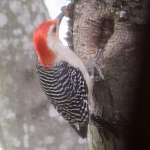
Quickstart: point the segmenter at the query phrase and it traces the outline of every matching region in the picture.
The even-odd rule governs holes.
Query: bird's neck
[[[39,55],[38,60],[39,62],[42,66],[47,67],[51,66],[54,62],[56,58],[56,54],[54,53],[52,49],[50,49],[47,45],[43,45],[39,48],[38,53],[38,57]]]

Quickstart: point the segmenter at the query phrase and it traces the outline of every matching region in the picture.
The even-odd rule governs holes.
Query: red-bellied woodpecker
[[[71,125],[82,138],[85,138],[87,135],[87,127],[89,119],[89,115],[88,100],[90,100],[92,96],[92,83],[88,73],[84,66],[82,62],[73,51],[61,44],[58,37],[59,33],[59,26],[64,15],[62,13],[56,17],[56,18],[43,23],[36,29],[33,39],[34,43],[35,50],[37,54],[38,58],[37,68],[37,72],[41,86],[45,93],[47,97],[51,102],[56,109]]]

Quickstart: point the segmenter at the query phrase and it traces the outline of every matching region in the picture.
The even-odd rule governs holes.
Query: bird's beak
[[[61,12],[55,19],[59,20],[58,21],[58,26],[59,26],[64,16],[63,12]]]

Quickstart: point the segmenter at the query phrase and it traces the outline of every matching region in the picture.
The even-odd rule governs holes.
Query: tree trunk
[[[42,133],[45,137],[49,136],[47,134],[48,130],[40,130],[37,128],[43,128],[40,126],[44,125],[44,121],[49,118],[48,113],[43,118],[42,111],[46,112],[48,109],[43,110],[41,106],[38,112],[39,117],[37,117],[37,110],[38,106],[42,104],[44,105],[42,101],[46,102],[44,95],[41,94],[40,86],[38,84],[35,71],[35,61],[36,63],[33,47],[32,37],[34,29],[42,22],[48,18],[48,13],[45,11],[46,9],[43,2],[38,0],[34,2],[14,1],[5,0],[0,2],[0,11],[1,9],[0,18],[0,53],[1,51],[0,60],[0,75],[0,108],[1,112],[0,119],[0,138],[1,146],[3,150],[14,150],[35,149],[43,145],[38,144],[41,140],[41,135]],[[43,124],[38,123],[41,121]],[[48,144],[44,146],[47,147]]]
[[[73,16],[70,20],[69,32],[73,32],[71,34],[73,36],[68,38],[72,39],[72,45],[68,44],[82,60],[86,67],[89,73],[91,73],[92,61],[94,58],[96,51],[101,48],[103,51],[98,62],[98,64],[102,71],[105,78],[104,82],[101,79],[94,84],[94,88],[93,93],[95,100],[95,113],[103,118],[114,126],[118,132],[119,137],[117,137],[113,134],[108,131],[104,128],[100,128],[98,133],[97,128],[92,125],[89,125],[88,142],[88,146],[89,150],[120,150],[127,149],[129,142],[133,140],[132,129],[135,126],[133,121],[136,111],[136,102],[140,76],[141,74],[142,63],[145,44],[144,40],[144,36],[146,24],[147,19],[148,1],[113,1],[109,0],[105,1],[95,0],[87,1],[89,0],[78,0],[73,2]],[[96,77],[99,73],[95,70]],[[73,27],[71,24],[73,21]]]

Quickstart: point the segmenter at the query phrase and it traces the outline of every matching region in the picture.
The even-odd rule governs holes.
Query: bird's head
[[[40,64],[46,67],[52,64],[56,58],[57,57],[53,48],[55,44],[58,40],[59,34],[59,26],[61,22],[64,15],[62,14],[64,13],[60,13],[55,19],[52,19],[48,21],[44,22],[38,26],[34,33],[33,38],[34,45],[35,49],[35,53],[36,52],[38,56],[38,60]]]

